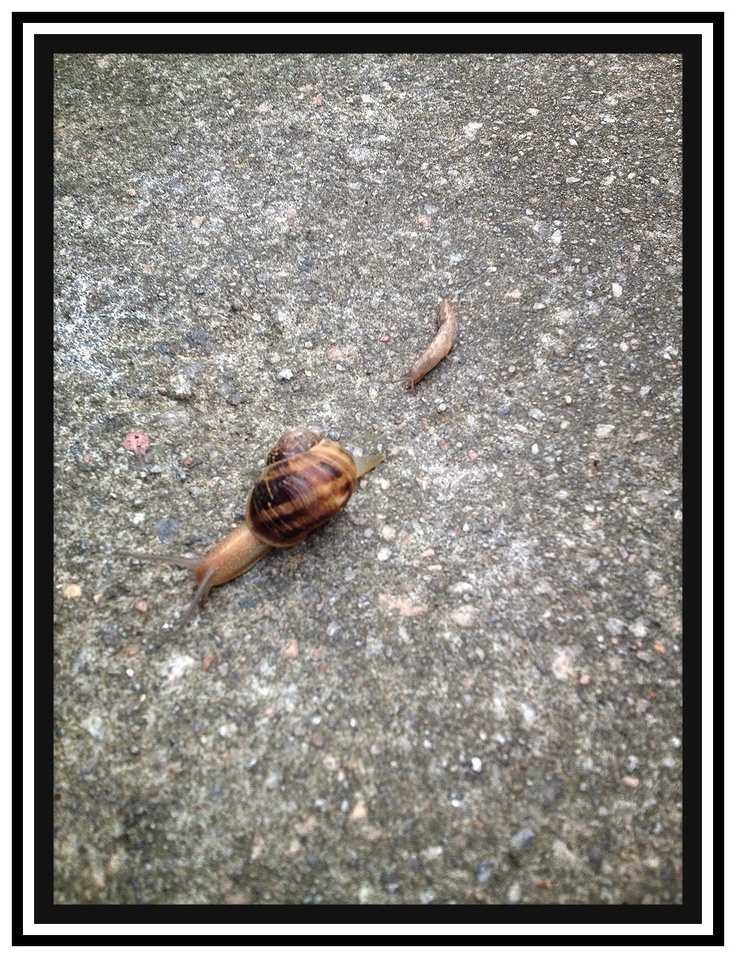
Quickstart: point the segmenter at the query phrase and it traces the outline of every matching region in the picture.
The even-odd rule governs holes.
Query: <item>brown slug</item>
[[[444,298],[439,308],[439,327],[436,335],[432,341],[411,367],[404,379],[404,384],[407,389],[413,389],[449,352],[457,339],[458,331],[457,318],[449,298]]]
[[[241,575],[263,558],[273,548],[283,548],[295,545],[342,510],[356,488],[358,479],[384,460],[384,455],[355,458],[337,443],[300,426],[285,433],[268,455],[266,466],[246,500],[245,520],[200,558],[124,551],[116,554],[140,559],[169,562],[192,571],[198,585],[191,603],[175,630],[179,629],[191,618],[198,604],[202,604],[213,587],[227,582]]]

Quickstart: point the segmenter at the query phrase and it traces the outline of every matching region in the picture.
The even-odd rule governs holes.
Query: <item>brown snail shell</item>
[[[335,442],[304,428],[295,428],[286,433],[269,454],[265,468],[248,497],[244,518],[255,537],[273,547],[287,547],[296,544],[341,511],[356,488],[358,473],[355,461],[350,453]]]

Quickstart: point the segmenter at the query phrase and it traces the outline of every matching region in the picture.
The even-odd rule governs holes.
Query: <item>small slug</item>
[[[385,460],[383,454],[356,458],[336,442],[301,427],[289,430],[269,453],[265,468],[249,494],[245,508],[245,520],[202,556],[198,558],[185,556],[117,551],[117,555],[147,560],[169,562],[192,571],[198,585],[190,605],[174,631],[178,631],[193,615],[198,605],[203,603],[212,587],[226,583],[247,571],[274,548],[283,548],[295,545],[342,510],[357,486],[358,479]]]
[[[413,389],[449,352],[457,339],[458,331],[457,317],[449,298],[445,298],[440,305],[438,314],[439,324],[438,332],[433,340],[411,367],[404,379],[404,384],[407,389]]]

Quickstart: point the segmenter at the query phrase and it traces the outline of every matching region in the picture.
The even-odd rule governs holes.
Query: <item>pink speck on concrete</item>
[[[150,448],[151,444],[150,437],[144,433],[139,431],[135,431],[127,434],[124,438],[122,444],[125,449],[132,452],[138,456],[144,456]]]

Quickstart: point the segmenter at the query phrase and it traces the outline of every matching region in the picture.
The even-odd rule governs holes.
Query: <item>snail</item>
[[[124,551],[117,554],[140,559],[169,562],[192,571],[198,584],[193,600],[175,629],[180,629],[193,615],[198,604],[202,604],[213,587],[223,584],[243,574],[264,557],[273,548],[283,548],[295,545],[342,510],[356,488],[358,479],[384,461],[384,455],[355,458],[339,444],[299,426],[286,432],[268,454],[266,465],[246,500],[245,520],[199,558],[165,554],[140,553]]]

